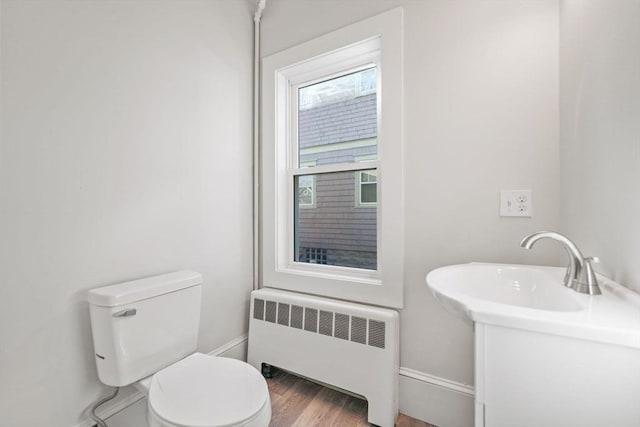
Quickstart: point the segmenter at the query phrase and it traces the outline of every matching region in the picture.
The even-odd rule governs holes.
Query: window
[[[262,255],[263,285],[321,295],[394,307],[402,307],[403,229],[402,146],[402,9],[395,9],[263,59],[263,150],[262,160],[263,240]]]
[[[369,170],[365,171],[360,171],[357,173],[358,179],[357,178],[358,185],[357,189],[358,203],[359,206],[364,206],[375,207],[377,200],[377,174],[375,170]]]
[[[327,249],[319,248],[301,248],[301,253],[300,258],[305,262],[315,264],[327,264]]]
[[[311,207],[315,207],[314,186],[315,188],[315,177],[311,175],[302,175],[297,178],[297,185],[298,203],[300,207],[306,208]]]

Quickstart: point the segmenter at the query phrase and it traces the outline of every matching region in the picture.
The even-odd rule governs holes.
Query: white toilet
[[[196,353],[199,324],[202,278],[200,274],[192,271],[181,271],[93,289],[88,294],[96,362],[99,378],[104,384],[118,387],[133,384],[147,396],[148,404],[147,418],[150,427],[268,427],[271,416],[271,403],[266,382],[260,373],[249,364],[233,359]]]

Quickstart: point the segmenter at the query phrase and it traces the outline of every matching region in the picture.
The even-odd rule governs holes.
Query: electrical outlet
[[[532,198],[532,190],[502,190],[500,193],[500,216],[531,217],[533,209]]]

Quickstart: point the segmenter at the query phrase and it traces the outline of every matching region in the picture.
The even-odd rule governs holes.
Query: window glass
[[[303,209],[305,198],[298,195],[296,214],[294,220],[294,238],[295,244],[294,261],[375,270],[377,269],[377,210],[374,203],[371,209],[357,209],[356,177],[353,171],[298,176],[294,181],[296,186],[293,193],[300,195],[303,188],[302,183],[312,180],[315,184],[315,205],[313,209]],[[366,182],[365,186],[368,199],[372,197],[375,204],[375,183]],[[370,179],[375,179],[375,170],[360,171]],[[309,250],[314,248],[322,248],[321,252]],[[373,196],[369,196],[371,185],[373,189]]]
[[[377,156],[377,98],[376,85],[377,71],[376,66],[302,87],[298,89],[298,163],[301,167],[311,162],[316,165],[356,162],[360,159],[375,160]]]

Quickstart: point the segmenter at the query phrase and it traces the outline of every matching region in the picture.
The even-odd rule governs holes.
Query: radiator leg
[[[395,426],[398,413],[397,401],[394,401],[393,395],[385,391],[381,393],[376,393],[373,395],[366,396],[368,404],[368,422],[379,427],[393,427]]]
[[[262,375],[266,378],[271,379],[269,378],[273,378],[273,369],[271,365],[264,363],[262,363],[261,367]]]

